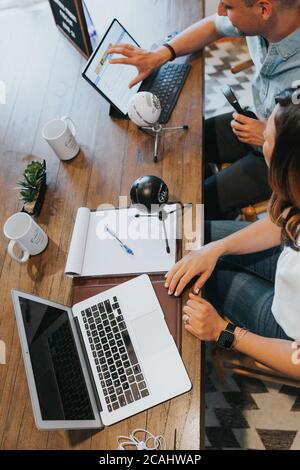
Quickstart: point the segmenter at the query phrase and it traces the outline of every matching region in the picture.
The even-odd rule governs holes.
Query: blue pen
[[[114,233],[107,225],[105,228],[108,233],[117,240],[122,248],[125,249],[128,254],[134,255],[134,253],[132,249],[130,248],[119,239],[116,233]]]

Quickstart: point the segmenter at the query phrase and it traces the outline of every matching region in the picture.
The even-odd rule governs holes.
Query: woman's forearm
[[[219,245],[221,255],[229,255],[227,254],[236,255],[259,252],[280,245],[281,239],[281,228],[276,226],[269,217],[256,222],[241,230],[230,235],[219,241],[215,242],[215,244]]]
[[[234,349],[237,351],[247,355],[282,374],[287,375],[296,379],[300,380],[300,350],[297,343],[292,341],[277,339],[262,337],[249,332],[244,333],[243,329],[236,328],[235,332],[236,342]]]

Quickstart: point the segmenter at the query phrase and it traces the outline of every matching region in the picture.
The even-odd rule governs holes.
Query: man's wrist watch
[[[221,332],[217,341],[217,345],[225,349],[232,349],[235,337],[234,332],[237,326],[229,322],[223,331]]]

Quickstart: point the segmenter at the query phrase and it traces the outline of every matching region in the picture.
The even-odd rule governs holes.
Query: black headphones
[[[147,176],[143,176],[137,179],[133,184],[131,188],[130,193],[131,200],[133,205],[141,205],[145,207],[150,214],[151,212],[152,206],[161,206],[167,204],[169,196],[169,191],[167,186],[165,182],[158,177],[149,175]]]

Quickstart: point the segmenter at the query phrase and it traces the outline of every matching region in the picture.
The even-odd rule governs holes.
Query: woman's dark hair
[[[276,138],[270,166],[270,183],[273,193],[271,197],[269,209],[271,220],[282,228],[282,232],[283,240],[290,242],[296,248],[299,234],[300,224],[300,107],[299,100],[296,99],[298,91],[294,89],[287,89],[276,98],[276,103],[280,106],[275,116]],[[283,214],[288,207],[289,209],[288,214],[285,218]]]

